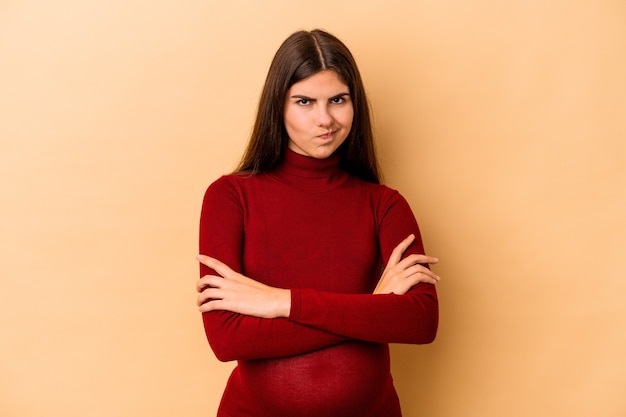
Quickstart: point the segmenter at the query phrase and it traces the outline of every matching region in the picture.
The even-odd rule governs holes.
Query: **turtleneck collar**
[[[270,174],[281,182],[293,187],[306,191],[321,192],[330,190],[342,184],[349,176],[349,175],[339,167],[341,157],[336,153],[325,159],[319,159],[299,154],[287,148],[282,163]]]

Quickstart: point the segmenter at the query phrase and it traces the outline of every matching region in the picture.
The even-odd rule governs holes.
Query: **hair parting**
[[[375,150],[369,105],[363,83],[356,63],[350,51],[339,39],[325,31],[317,29],[310,31],[298,31],[289,36],[278,49],[271,63],[259,100],[256,116],[248,146],[235,173],[255,174],[273,170],[280,164],[287,149],[289,140],[284,124],[284,105],[287,93],[292,85],[321,71],[328,70],[335,71],[341,80],[348,86],[354,109],[353,121],[349,135],[336,152],[341,154],[341,167],[349,173],[369,182],[381,183],[381,176]]]

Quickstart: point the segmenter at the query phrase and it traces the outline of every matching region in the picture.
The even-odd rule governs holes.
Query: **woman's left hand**
[[[417,254],[412,254],[402,259],[403,254],[409,247],[415,239],[415,235],[411,234],[395,247],[390,256],[388,263],[385,268],[376,288],[375,287],[374,294],[388,294],[393,293],[399,295],[405,294],[415,285],[421,282],[432,284],[437,284],[441,278],[425,266],[428,264],[435,264],[439,261],[438,258]]]
[[[198,255],[197,260],[215,271],[218,275],[205,275],[197,283],[196,288],[198,292],[197,304],[201,312],[206,312],[218,310],[224,310],[245,315],[266,318],[288,317],[291,309],[291,290],[272,287],[261,283],[234,271],[228,266],[218,260],[205,255]]]

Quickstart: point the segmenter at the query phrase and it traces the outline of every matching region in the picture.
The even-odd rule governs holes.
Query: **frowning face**
[[[289,138],[288,147],[295,152],[304,155],[319,159],[328,158],[344,142],[350,132],[354,115],[354,111],[348,86],[341,80],[336,72],[331,70],[324,70],[293,84],[287,93],[284,106],[284,123]]]

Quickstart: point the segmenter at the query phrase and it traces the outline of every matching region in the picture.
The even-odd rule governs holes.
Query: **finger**
[[[434,280],[433,279],[429,277],[421,276],[421,277],[414,279],[410,285],[408,287],[407,292],[413,287],[421,283],[423,284],[427,284],[434,285],[438,284],[438,281]],[[409,282],[411,281],[407,281],[407,283]]]
[[[221,294],[220,289],[214,288],[207,288],[202,292],[198,294],[197,299],[197,305],[200,306],[206,303],[211,302],[214,300],[221,299]]]
[[[229,275],[233,272],[232,269],[225,264],[218,260],[214,258],[205,255],[197,255],[197,259],[199,262],[212,269],[216,272],[223,277],[225,277]]]
[[[434,282],[438,282],[442,279],[439,276],[429,269],[421,265],[417,264],[408,268],[404,271],[404,279],[413,279],[412,277],[419,276],[416,278],[420,279],[423,277]]]
[[[211,275],[205,275],[197,281],[196,286],[196,290],[197,292],[201,292],[208,287],[215,287],[220,286],[221,282],[220,280],[223,280],[223,277],[219,276]]]
[[[397,245],[393,250],[390,256],[388,264],[394,265],[398,263],[401,259],[404,253],[415,239],[415,235],[411,234]]]
[[[414,275],[419,273],[427,275],[431,277],[435,280],[441,279],[437,275],[424,264],[422,263],[415,263],[415,259],[408,258],[403,260],[398,264],[388,271],[391,274],[395,274],[402,279],[406,279]]]
[[[428,269],[427,263],[423,261],[423,259],[419,256],[412,255],[402,260],[396,265],[392,269],[398,273],[400,273],[416,265],[418,265],[424,268]]]
[[[222,306],[223,303],[222,300],[217,299],[213,299],[203,303],[204,304],[200,304],[198,310],[203,313],[213,311],[221,310],[225,310],[225,307]]]
[[[439,281],[435,280],[430,276],[422,274],[415,274],[410,277],[402,281],[403,293],[407,293],[410,289],[419,284],[422,283],[434,285],[438,284]]]
[[[439,283],[441,279],[437,276],[434,277],[430,275],[422,274],[417,274],[413,276],[415,276],[417,281],[416,280],[416,284],[419,283],[425,283],[435,285]]]
[[[435,264],[439,262],[439,258],[430,256],[423,254],[413,254],[409,256],[415,259],[416,259],[416,263],[427,264]]]
[[[439,262],[439,258],[429,256],[422,254],[411,254],[403,259],[403,260],[397,264],[399,265],[422,264],[424,265],[429,264],[436,264]]]
[[[210,276],[206,275],[208,276],[204,276],[197,281],[196,286],[196,291],[199,293],[203,291],[206,287],[210,286],[210,284],[208,282],[208,277]]]

